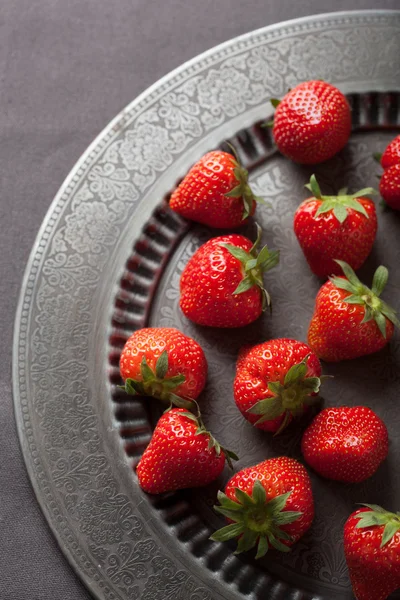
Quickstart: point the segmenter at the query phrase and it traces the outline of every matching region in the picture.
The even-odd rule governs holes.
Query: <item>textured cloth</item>
[[[53,197],[77,159],[102,128],[127,104],[156,80],[195,55],[237,35],[283,20],[333,10],[380,8],[399,8],[399,0],[305,0],[250,0],[246,2],[226,0],[57,0],[0,0],[0,294],[2,343],[0,351],[0,600],[89,600],[89,595],[59,549],[38,506],[27,476],[18,443],[11,397],[11,352],[14,315],[24,268],[38,229]]]

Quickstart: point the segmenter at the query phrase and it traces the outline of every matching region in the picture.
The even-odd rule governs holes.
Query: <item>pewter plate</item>
[[[368,404],[387,422],[391,440],[390,456],[375,476],[364,484],[352,486],[325,481],[312,474],[317,514],[311,531],[284,557],[272,553],[256,564],[251,553],[237,557],[232,554],[233,547],[208,541],[211,531],[223,523],[212,509],[217,489],[231,476],[228,471],[211,487],[153,498],[140,491],[133,468],[149,440],[159,412],[155,404],[134,400],[118,392],[118,357],[124,341],[136,328],[148,325],[175,326],[197,339],[205,350],[210,368],[208,385],[200,400],[206,422],[221,442],[239,453],[238,469],[283,453],[299,458],[299,442],[304,422],[276,439],[251,427],[239,414],[231,397],[235,358],[241,345],[284,335],[304,340],[320,282],[310,273],[292,232],[293,212],[306,194],[303,187],[313,170],[294,165],[276,154],[269,132],[259,126],[272,112],[267,101],[303,80],[321,78],[337,85],[347,94],[353,108],[353,135],[344,152],[315,170],[325,192],[347,185],[353,189],[376,184],[379,168],[371,158],[372,152],[382,150],[400,126],[400,12],[381,11],[331,14],[292,21],[252,32],[207,52],[165,77],[128,106],[98,137],[72,171],[54,201],[38,235],[25,274],[16,319],[13,368],[15,411],[25,460],[38,500],[65,555],[96,598],[103,600],[236,600],[269,598],[277,600],[341,600],[352,598],[342,547],[341,534],[344,521],[358,502],[369,501],[397,510],[400,503],[400,482],[395,471],[400,450],[398,398],[400,378],[400,339],[398,333],[388,348],[374,356],[323,368],[336,377],[325,385],[325,404]],[[281,249],[281,265],[265,277],[274,303],[274,317],[265,316],[250,327],[231,332],[195,327],[178,310],[178,275],[199,244],[219,232],[188,224],[168,211],[168,194],[196,160],[208,150],[223,146],[227,139],[234,143],[250,173],[256,193],[265,197],[272,207],[258,207],[257,218],[270,245]],[[361,274],[367,281],[377,264],[384,263],[392,270],[385,298],[399,308],[400,217],[379,208],[379,230],[376,244]],[[254,235],[254,223],[244,233]]]

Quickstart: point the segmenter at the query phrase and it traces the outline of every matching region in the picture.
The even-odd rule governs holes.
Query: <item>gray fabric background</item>
[[[77,159],[103,127],[127,104],[156,80],[185,61],[219,43],[256,28],[291,18],[334,10],[378,8],[400,8],[400,0],[249,0],[40,0],[0,0],[0,301],[1,313],[0,378],[0,600],[87,600],[89,595],[59,550],[36,502],[26,474],[17,439],[11,396],[11,352],[14,314],[24,268],[38,229],[53,197]]]

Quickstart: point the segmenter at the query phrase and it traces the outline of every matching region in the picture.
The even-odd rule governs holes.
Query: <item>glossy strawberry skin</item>
[[[265,342],[249,348],[242,349],[238,358],[234,383],[234,398],[237,406],[244,417],[257,428],[265,431],[274,432],[278,431],[284,419],[285,413],[276,418],[256,424],[260,416],[247,411],[262,399],[272,398],[274,394],[268,389],[268,383],[273,382],[284,383],[285,376],[291,367],[303,361],[306,356],[310,354],[307,364],[307,377],[321,377],[321,366],[317,357],[305,343],[286,338],[282,338]],[[304,412],[309,408],[305,405]]]
[[[400,587],[400,532],[395,533],[391,541],[380,549],[384,526],[377,526],[366,528],[356,528],[359,521],[356,516],[371,509],[361,508],[350,515],[344,526],[344,550],[353,589],[357,600],[386,600],[393,591]]]
[[[388,433],[385,424],[371,409],[361,406],[355,407],[333,407],[322,410],[315,418],[303,434],[301,447],[304,458],[311,467],[325,478],[352,483],[358,483],[372,476],[386,457],[388,453]]]
[[[381,165],[385,170],[392,166],[400,163],[400,135],[399,135],[391,141],[386,148],[381,158]]]
[[[225,456],[222,450],[218,456],[215,447],[209,448],[209,436],[203,433],[196,435],[197,427],[193,421],[183,414],[185,409],[173,408],[161,416],[154,431],[152,438],[141,458],[136,469],[140,487],[146,492],[152,494],[159,494],[164,492],[207,485],[217,478],[223,470],[225,462]]]
[[[308,331],[308,343],[310,347],[320,359],[330,362],[336,362],[369,354],[379,351],[389,342],[393,334],[394,324],[386,318],[386,338],[381,334],[374,319],[362,324],[365,314],[365,307],[354,304],[348,304],[342,300],[351,294],[336,287],[330,280],[322,286],[317,294],[314,313]]]
[[[248,252],[252,247],[252,241],[237,233],[213,238],[200,247],[187,264],[182,274],[180,282],[180,306],[186,317],[198,324],[207,326],[228,328],[244,326],[256,320],[262,314],[262,294],[259,287],[255,285],[245,292],[236,295],[232,294],[245,276],[240,261],[233,256],[220,243],[227,243],[243,249]]]
[[[297,460],[287,457],[280,457],[266,460],[256,465],[244,469],[236,473],[228,482],[225,488],[225,493],[231,500],[236,501],[235,488],[239,488],[251,496],[255,480],[259,479],[266,491],[267,501],[291,491],[286,503],[285,510],[290,511],[298,511],[303,513],[299,519],[287,525],[282,526],[283,530],[291,536],[292,540],[284,541],[284,545],[291,546],[298,541],[311,526],[314,516],[314,505],[310,479],[306,469]]]
[[[332,157],[344,147],[350,135],[351,127],[351,115],[349,105],[344,95],[335,87],[327,83],[319,81],[308,81],[298,85],[286,94],[278,106],[274,116],[273,135],[277,146],[281,153],[296,162],[307,164],[316,164],[324,161]]]
[[[206,154],[193,166],[178,187],[173,193],[170,200],[170,208],[184,217],[215,228],[228,229],[236,228],[246,223],[247,219],[243,219],[243,203],[241,198],[229,197],[225,195],[236,187],[239,183],[234,174],[235,163],[234,158],[231,154],[221,151],[214,151]],[[253,200],[250,215],[254,215],[256,204]]]
[[[311,197],[303,202],[296,211],[294,219],[294,231],[308,263],[313,273],[322,278],[342,272],[340,266],[334,261],[337,259],[345,261],[355,270],[360,268],[370,253],[377,233],[377,217],[374,203],[369,198],[357,198],[357,200],[365,209],[369,218],[351,208],[347,208],[347,217],[344,222],[340,223],[332,211],[315,216],[322,203],[321,200]]]
[[[386,169],[380,179],[379,191],[386,204],[395,210],[400,210],[400,163]]]
[[[120,367],[121,377],[125,381],[129,378],[141,381],[141,362],[145,355],[149,367],[154,370],[158,359],[163,351],[168,351],[168,369],[166,377],[172,377],[182,373],[185,377],[185,381],[173,390],[175,394],[187,398],[196,399],[204,388],[207,376],[207,362],[203,350],[196,341],[173,328],[145,328],[135,331],[125,344],[120,357]]]

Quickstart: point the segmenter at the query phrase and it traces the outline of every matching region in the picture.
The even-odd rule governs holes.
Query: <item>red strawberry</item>
[[[282,338],[268,341],[250,348],[243,349],[239,355],[234,383],[234,396],[236,404],[245,418],[258,428],[267,431],[279,433],[288,425],[295,416],[302,414],[315,399],[320,387],[321,366],[317,357],[306,344],[295,340]]]
[[[193,404],[183,399],[193,400],[197,398],[205,386],[207,375],[207,362],[203,351],[199,344],[176,329],[170,328],[144,328],[135,332],[126,342],[120,357],[120,371],[125,384],[125,389],[128,394],[151,396],[181,406],[189,407]]]
[[[400,163],[400,135],[399,135],[391,141],[386,148],[383,154],[374,154],[375,158],[379,161],[383,169],[387,169],[392,166]]]
[[[344,547],[346,560],[354,593],[357,600],[386,600],[391,593],[400,587],[400,518],[399,513],[391,513],[376,505],[370,504],[364,504],[362,508],[352,513],[345,524],[344,531]]]
[[[145,492],[153,494],[158,494],[169,491],[207,485],[218,477],[222,471],[226,460],[230,463],[230,459],[239,460],[233,453],[222,448],[209,432],[205,428],[200,418],[182,408],[173,408],[162,415],[157,424],[150,442],[139,462],[137,468],[137,474],[140,485]]]
[[[400,163],[386,169],[380,179],[379,191],[385,203],[393,209],[400,210]]]
[[[337,196],[322,196],[317,180],[313,174],[307,187],[314,195],[302,203],[296,211],[294,219],[294,231],[311,269],[317,276],[322,277],[341,273],[341,269],[334,259],[340,259],[346,261],[355,270],[361,267],[371,251],[377,231],[377,220],[375,206],[372,200],[363,196],[377,193],[370,187],[348,196],[346,188],[341,189]]]
[[[273,121],[273,135],[277,146],[280,152],[294,161],[305,164],[315,164],[323,162],[332,157],[344,147],[350,135],[351,127],[351,115],[349,105],[345,97],[336,87],[322,81],[308,81],[298,85],[287,93],[280,102],[274,100],[272,105],[277,106]]]
[[[362,406],[354,407],[333,407],[322,410],[315,418],[303,434],[302,443],[302,450],[304,458],[309,465],[322,476],[330,479],[353,483],[361,482],[373,475],[388,453],[388,433],[385,424],[371,409]]]
[[[238,159],[226,152],[220,151],[214,151],[206,154],[193,166],[178,187],[173,193],[170,200],[170,208],[188,219],[216,228],[235,228],[243,224],[249,216],[254,214],[257,202],[264,202],[263,199],[254,195],[248,183],[248,173],[239,163]]]
[[[258,236],[255,244],[245,237],[235,234],[213,238],[200,247],[188,262],[182,274],[180,282],[180,307],[187,318],[201,325],[230,328],[243,326],[255,321],[270,302],[269,295],[263,286],[262,273],[272,268],[279,262],[279,251],[271,250],[266,246],[257,254],[256,250],[260,241],[261,231],[258,227]]]
[[[372,290],[361,283],[350,266],[342,261],[337,261],[343,269],[345,277],[333,277],[321,287],[317,295],[314,314],[311,321],[308,333],[308,341],[309,345],[319,358],[331,362],[354,358],[376,352],[383,348],[389,341],[393,335],[394,325],[400,326],[394,310],[379,298],[387,282],[388,276],[388,270],[381,265],[376,271],[373,279]]]
[[[306,470],[301,464],[292,458],[281,457],[267,460],[256,465],[239,471],[229,480],[223,492],[218,493],[219,506],[214,507],[216,511],[224,515],[231,524],[219,530],[211,536],[211,540],[223,542],[235,538],[239,538],[236,553],[247,551],[257,545],[257,559],[265,555],[270,547],[285,552],[310,528],[314,515],[314,506],[310,480]]]

